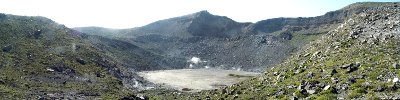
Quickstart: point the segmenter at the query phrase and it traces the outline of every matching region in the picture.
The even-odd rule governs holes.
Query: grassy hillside
[[[29,17],[0,14],[0,98],[6,99],[8,98],[19,99],[26,98],[37,99],[44,98],[53,99],[62,97],[63,98],[77,99],[78,98],[91,99],[100,97],[109,98],[118,97],[122,95],[127,95],[127,89],[124,88],[125,83],[123,79],[135,76],[133,75],[126,75],[124,69],[112,59],[102,54],[91,44],[82,40],[85,36],[78,32],[67,28],[43,17]]]
[[[399,99],[398,95],[400,92],[400,83],[397,77],[400,77],[399,57],[400,35],[400,10],[397,3],[360,3],[356,6],[364,6],[368,8],[359,14],[352,15],[336,28],[330,31],[319,39],[306,46],[300,51],[289,58],[282,63],[274,67],[268,68],[263,75],[225,88],[197,93],[184,93],[176,92],[168,93],[167,90],[156,90],[145,92],[150,98],[161,99],[159,98],[182,99],[212,99],[227,100],[236,99],[240,100],[255,99],[316,99],[320,100],[339,99]]]

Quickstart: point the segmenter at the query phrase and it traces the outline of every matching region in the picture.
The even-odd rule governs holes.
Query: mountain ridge
[[[219,16],[211,14],[206,11],[201,11],[194,13],[177,17],[157,21],[144,26],[131,29],[117,30],[120,32],[110,32],[105,37],[128,42],[154,53],[164,55],[167,57],[175,57],[189,60],[192,57],[199,57],[209,62],[205,65],[226,69],[235,69],[240,68],[249,71],[261,71],[265,66],[269,67],[280,62],[288,56],[289,54],[308,42],[316,39],[319,35],[327,33],[331,29],[336,26],[345,18],[352,14],[358,13],[365,8],[359,7],[354,7],[352,8],[344,8],[340,10],[329,12],[321,16],[304,18],[300,17],[296,18],[275,18],[259,21],[255,23],[239,23],[225,16]],[[90,32],[95,33],[85,28],[75,28],[76,30],[91,34]],[[187,69],[189,64],[185,64]]]
[[[364,5],[368,7],[361,12],[350,16],[339,25],[320,38],[307,45],[283,62],[273,67],[266,69],[264,73],[258,77],[234,85],[219,89],[204,91],[197,93],[171,93],[167,90],[153,90],[142,92],[152,99],[160,99],[159,97],[171,99],[175,98],[178,99],[315,99],[319,100],[340,99],[398,99],[399,85],[399,52],[400,27],[398,26],[400,17],[399,13],[400,11],[398,3],[362,3],[360,6]],[[168,93],[164,95],[153,95],[158,93]]]

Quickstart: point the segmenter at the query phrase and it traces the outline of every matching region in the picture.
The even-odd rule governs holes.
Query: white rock
[[[45,70],[52,72],[54,72],[54,69],[48,68]]]
[[[395,83],[399,81],[399,79],[398,78],[394,78],[393,81],[393,83]]]
[[[328,90],[330,87],[330,85],[326,85],[328,86],[325,86],[323,90]]]
[[[306,93],[313,94],[317,91],[313,90],[305,90],[308,92]]]
[[[313,57],[317,56],[320,52],[321,51],[316,51],[318,52],[313,53],[312,57]]]
[[[139,94],[135,97],[141,98],[140,99],[144,100],[145,98],[143,94]]]
[[[281,75],[278,75],[276,78],[276,80],[279,80]]]

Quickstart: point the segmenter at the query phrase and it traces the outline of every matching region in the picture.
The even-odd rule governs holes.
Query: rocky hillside
[[[88,36],[87,37],[83,39],[93,44],[102,54],[105,54],[110,57],[116,60],[117,62],[125,67],[133,69],[136,71],[162,70],[169,69],[180,69],[185,67],[186,65],[186,60],[181,58],[171,57],[167,57],[148,51],[130,43],[123,41],[114,39],[106,38],[101,36],[93,35],[86,35]]]
[[[359,13],[369,7],[353,5],[336,11],[333,11],[321,16],[305,18],[277,18],[260,21],[256,23],[240,23],[228,18],[229,17],[213,15],[206,11],[202,11],[192,14],[158,21],[145,26],[129,29],[123,29],[119,30],[94,27],[74,28],[85,33],[96,35],[123,41],[130,43],[146,50],[163,56],[166,58],[177,58],[189,60],[193,57],[197,57],[206,63],[191,66],[195,68],[200,68],[207,66],[216,67],[226,69],[240,69],[250,71],[262,71],[267,67],[272,66],[281,62],[301,47],[313,40],[318,39],[322,34],[326,34],[330,30],[335,28],[347,18],[354,14]],[[192,65],[183,60],[185,64],[184,68],[188,68]]]
[[[400,75],[399,55],[400,51],[400,8],[398,3],[357,3],[348,7],[362,7],[366,9],[357,14],[349,15],[340,25],[333,29],[316,41],[309,44],[279,65],[267,69],[263,75],[241,83],[217,90],[205,91],[198,93],[178,93],[180,92],[171,93],[155,91],[150,91],[149,97],[157,99],[157,96],[166,98],[171,95],[170,99],[194,99],[198,98],[205,99],[245,99],[317,99],[321,100],[338,99],[400,99],[398,95],[400,92],[400,83],[399,79]]]
[[[141,87],[141,79],[133,72],[133,68],[126,67],[122,67],[120,63],[116,60],[104,53],[101,49],[87,41],[88,36],[42,17],[31,17],[0,14],[0,98],[5,99],[83,99],[106,98],[113,98],[127,95],[132,89],[136,90]]]

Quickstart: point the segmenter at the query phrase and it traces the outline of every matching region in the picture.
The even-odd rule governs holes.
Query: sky
[[[271,18],[284,17],[310,17],[322,15],[329,11],[337,10],[346,6],[352,3],[365,1],[394,2],[399,2],[400,0],[0,0],[0,13],[30,16],[44,16],[68,27],[73,27],[96,26],[110,28],[118,28],[116,29],[139,27],[160,20],[194,13],[200,11],[205,10],[215,15],[226,16],[238,22],[255,22]]]

